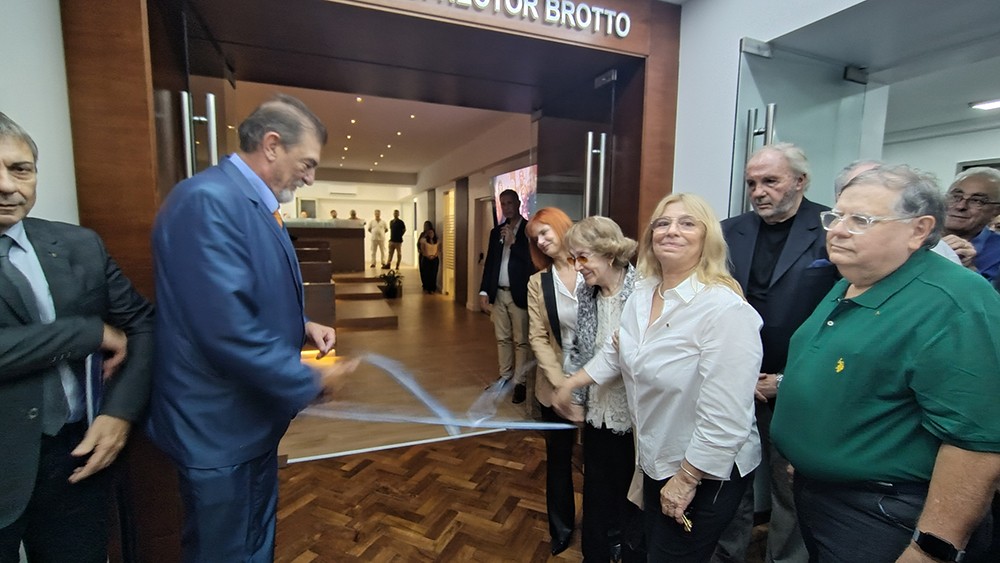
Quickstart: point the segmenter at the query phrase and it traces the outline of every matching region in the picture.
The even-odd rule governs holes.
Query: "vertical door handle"
[[[182,129],[183,150],[184,154],[185,174],[186,179],[192,177],[194,173],[193,130],[193,122],[191,97],[189,92],[181,90],[180,94]]]
[[[598,171],[598,185],[597,214],[605,216],[608,214],[604,204],[605,178],[606,154],[606,149],[607,133],[601,132],[600,137],[599,164]]]
[[[587,131],[587,137],[585,163],[584,207],[584,217],[589,217],[591,213],[592,170],[593,172],[592,157],[594,142],[594,131]]]

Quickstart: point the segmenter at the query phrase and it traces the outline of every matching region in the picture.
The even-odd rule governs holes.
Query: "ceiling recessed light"
[[[379,164],[376,160],[374,163],[375,167],[376,166]]]
[[[351,135],[347,135],[346,137],[347,139],[351,139],[352,137]]]
[[[358,96],[360,97],[356,97],[356,102],[360,102],[359,103],[363,101],[362,97]]]
[[[349,149],[346,145],[344,148],[344,151],[348,151]]]
[[[380,158],[384,158],[384,154],[380,154],[379,156]]]
[[[351,124],[356,124],[357,120],[356,119],[352,119],[350,120]]]
[[[339,166],[342,167],[343,167],[343,163],[340,163]]]
[[[343,161],[344,160],[346,159],[346,156],[343,156],[341,157]]]
[[[977,102],[970,102],[969,106],[974,109],[987,110],[997,109],[1000,108],[1000,99],[996,99],[992,100]]]
[[[373,168],[372,170],[370,167],[369,172],[373,172]]]
[[[387,144],[386,146],[387,148],[391,148],[391,144]]]
[[[411,119],[415,119],[415,115],[413,114],[411,114],[410,117]]]
[[[401,136],[402,135],[401,131],[397,131],[396,134],[397,136]]]

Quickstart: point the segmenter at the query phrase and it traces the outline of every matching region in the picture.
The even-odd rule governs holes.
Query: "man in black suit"
[[[527,220],[520,215],[520,200],[516,191],[507,188],[498,197],[505,220],[491,230],[480,293],[480,308],[485,312],[490,312],[494,325],[498,349],[499,373],[501,382],[513,380],[515,384],[512,400],[515,404],[525,402],[527,373],[533,363],[533,357],[528,338],[527,287],[529,278],[535,271],[531,261],[528,241],[525,231]]]
[[[30,561],[79,563],[107,561],[107,507],[110,478],[107,470],[125,443],[132,423],[141,415],[149,396],[153,314],[152,306],[137,293],[108,254],[97,234],[82,227],[26,217],[35,202],[37,147],[27,132],[0,112],[0,403],[0,451],[6,452],[0,474],[0,562],[19,561],[19,545],[22,541]]]
[[[803,198],[810,181],[808,160],[801,149],[787,142],[764,147],[751,156],[745,170],[745,182],[753,211],[728,219],[721,224],[729,249],[732,274],[741,285],[749,302],[763,318],[762,337],[764,355],[756,391],[758,427],[766,460],[761,466],[770,476],[772,502],[766,561],[806,562],[808,558],[797,524],[786,462],[770,447],[769,436],[770,421],[787,357],[788,345],[792,335],[839,278],[836,267],[828,260],[819,213],[829,208]],[[723,536],[713,561],[744,561],[753,522],[753,502],[751,486],[738,514]]]

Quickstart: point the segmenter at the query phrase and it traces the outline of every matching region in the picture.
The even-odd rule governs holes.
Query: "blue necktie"
[[[65,393],[58,368],[51,368],[43,376],[43,401],[42,429],[45,434],[53,436],[57,434],[66,421],[69,411]],[[0,239],[0,270],[16,288],[30,317],[33,322],[41,322],[35,298],[35,294],[29,281],[20,270],[9,260],[9,252],[15,241],[7,235],[2,235]]]

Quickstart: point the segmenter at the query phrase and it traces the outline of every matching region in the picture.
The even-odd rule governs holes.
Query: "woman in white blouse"
[[[729,275],[726,262],[727,250],[719,224],[706,201],[692,194],[672,194],[658,204],[640,242],[638,266],[642,278],[623,310],[618,336],[559,389],[552,403],[560,412],[571,407],[573,388],[617,378],[620,369],[637,435],[639,466],[643,473],[644,526],[649,561],[709,561],[722,532],[732,518],[761,456],[754,415],[754,392],[762,354],[759,333],[761,319],[743,297],[737,282]]]
[[[634,470],[635,447],[631,421],[624,385],[620,377],[611,376],[597,385],[591,385],[575,402],[585,403],[585,416],[580,417],[578,411],[563,413],[568,419],[586,421],[583,431],[585,476],[583,499],[582,548],[584,560],[605,562],[610,559],[628,562],[641,560],[634,548],[640,544],[639,516],[626,497]],[[619,226],[607,217],[594,216],[583,219],[569,230],[564,241],[570,252],[569,260],[583,276],[586,285],[580,286],[577,293],[578,306],[577,331],[566,365],[567,373],[574,373],[586,364],[617,329],[623,308],[635,285],[636,271],[629,261],[635,254],[637,243],[623,234]]]
[[[533,263],[538,270],[528,281],[529,340],[538,364],[538,372],[535,379],[535,396],[541,405],[542,418],[549,422],[568,422],[551,409],[551,398],[556,387],[562,384],[566,371],[563,364],[563,347],[573,341],[576,328],[577,310],[576,289],[583,284],[582,277],[567,260],[568,252],[563,243],[563,238],[572,225],[571,219],[561,210],[551,207],[538,210],[527,223],[525,230]],[[575,506],[572,473],[572,456],[576,432],[572,430],[554,430],[545,432],[547,464],[546,472],[546,500],[551,542],[551,553],[556,556],[569,546],[575,525]]]

